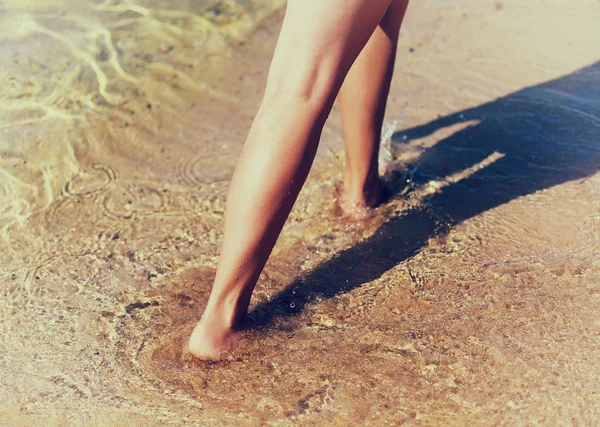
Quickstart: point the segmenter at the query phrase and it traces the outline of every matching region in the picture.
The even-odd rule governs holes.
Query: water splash
[[[390,167],[395,159],[392,147],[392,137],[399,125],[401,125],[406,113],[406,109],[408,105],[408,101],[406,101],[400,115],[391,122],[383,124],[382,128],[379,155],[379,175],[385,177],[390,171]]]

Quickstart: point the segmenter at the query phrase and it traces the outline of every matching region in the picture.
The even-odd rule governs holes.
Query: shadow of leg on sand
[[[424,125],[399,132],[392,137],[398,148],[415,140],[426,137],[443,128],[467,121],[477,123],[460,130],[423,151],[414,166],[419,172],[413,177],[416,185],[451,176],[471,168],[472,172],[462,179],[455,181],[425,198],[420,208],[414,208],[389,219],[369,238],[323,262],[306,276],[296,280],[269,302],[257,305],[250,313],[260,325],[268,326],[277,318],[298,314],[315,298],[330,298],[349,291],[378,278],[387,271],[418,253],[431,237],[440,235],[469,218],[523,196],[570,181],[586,178],[600,170],[600,61],[566,76],[518,91],[488,103],[443,117]],[[480,163],[484,167],[472,168]],[[485,159],[495,159],[486,164]]]

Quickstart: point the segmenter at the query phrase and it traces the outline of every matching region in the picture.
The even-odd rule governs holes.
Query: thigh
[[[289,0],[282,28],[269,73],[266,95],[290,95],[317,102],[333,101],[349,69],[379,23],[393,0]]]

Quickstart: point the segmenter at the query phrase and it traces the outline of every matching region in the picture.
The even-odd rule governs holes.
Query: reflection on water
[[[256,323],[230,361],[218,364],[197,363],[184,352],[185,341],[206,302],[217,258],[228,179],[259,98],[280,15],[267,16],[283,4],[277,1],[54,2],[4,2],[0,4],[0,71],[4,84],[0,89],[0,225],[1,229],[0,308],[0,411],[17,425],[37,420],[52,424],[157,424],[166,423],[290,424],[501,423],[517,424],[565,419],[588,425],[598,415],[597,384],[600,235],[600,85],[600,63],[477,105],[392,134],[389,175],[390,199],[367,224],[349,224],[336,216],[332,190],[342,164],[334,155],[317,163],[256,290],[251,314]]]

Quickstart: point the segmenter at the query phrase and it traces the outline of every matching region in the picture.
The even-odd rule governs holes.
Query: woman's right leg
[[[253,289],[305,180],[315,155],[323,126],[347,72],[375,29],[392,0],[289,0],[283,25],[270,70],[265,95],[239,159],[228,194],[224,239],[214,284],[205,312],[189,340],[189,349],[194,356],[207,360],[219,359],[240,329],[245,318]]]
[[[343,123],[344,134],[346,145],[346,167],[341,205],[346,214],[358,218],[366,216],[369,209],[380,203],[382,189],[378,169],[378,156],[383,120],[394,67],[396,50],[400,27],[408,5],[408,0],[393,0],[387,11],[347,75],[338,97]]]

